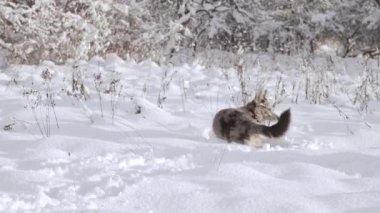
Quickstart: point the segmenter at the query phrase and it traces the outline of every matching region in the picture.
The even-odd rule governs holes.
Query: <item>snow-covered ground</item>
[[[134,63],[111,56],[105,59],[97,58],[74,65],[59,66],[49,62],[39,66],[12,65],[0,72],[0,212],[61,212],[292,212],[380,212],[380,102],[369,101],[368,114],[361,113],[348,101],[363,81],[363,64],[359,60],[340,62],[344,65],[328,65],[326,61],[317,62],[316,70],[308,70],[313,66],[298,66],[291,63],[292,58],[279,59],[279,64],[256,60],[244,75],[247,90],[253,97],[255,88],[261,85],[268,89],[272,102],[276,101],[276,114],[291,107],[292,115],[291,127],[286,136],[278,140],[267,140],[263,149],[252,149],[244,145],[228,144],[214,137],[211,128],[212,116],[221,108],[241,105],[241,83],[234,70],[202,66],[197,63],[162,68],[151,62]],[[305,99],[306,87],[310,88],[309,95],[321,99],[322,104],[310,104],[312,98]],[[367,66],[379,73],[378,67],[374,64]],[[331,70],[321,75],[323,68]]]

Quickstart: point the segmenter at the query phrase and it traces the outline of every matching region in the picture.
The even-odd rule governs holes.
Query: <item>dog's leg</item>
[[[261,148],[263,145],[262,141],[260,137],[260,135],[255,134],[248,137],[250,138],[246,140],[243,142],[253,148]]]

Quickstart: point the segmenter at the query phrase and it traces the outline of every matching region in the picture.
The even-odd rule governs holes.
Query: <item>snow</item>
[[[238,144],[228,144],[214,137],[211,128],[212,116],[221,108],[241,105],[239,77],[231,69],[203,66],[198,63],[161,67],[152,62],[146,61],[138,64],[132,61],[124,61],[114,56],[103,59],[98,57],[73,65],[56,65],[47,61],[39,66],[13,65],[0,71],[0,212],[225,212],[378,212],[380,208],[380,102],[370,100],[368,114],[358,112],[356,106],[350,104],[343,88],[351,94],[355,91],[361,80],[361,59],[337,60],[326,77],[328,85],[332,85],[329,101],[314,104],[300,96],[296,104],[293,100],[296,92],[289,90],[292,83],[301,88],[299,59],[277,57],[275,63],[260,59],[260,66],[252,66],[246,76],[253,76],[246,82],[253,96],[255,87],[264,81],[273,102],[279,75],[283,77],[285,93],[277,103],[275,111],[279,113],[288,108],[292,109],[292,121],[290,129],[286,136],[277,140],[268,140],[261,150]],[[78,82],[82,82],[89,96],[87,100],[77,91],[72,91],[73,72],[79,72]],[[100,99],[95,86],[95,74],[100,74]],[[47,67],[52,75],[51,81],[42,78],[41,74]],[[51,94],[55,104],[53,109],[46,98],[47,93]],[[315,60],[319,68],[326,67],[326,61]],[[39,91],[41,100],[36,94],[24,94],[31,89]],[[367,66],[373,69],[379,69],[375,63],[368,62]],[[162,98],[162,108],[157,105],[159,93]],[[40,131],[36,124],[37,120],[44,129]],[[319,74],[309,73],[314,78]],[[44,135],[49,130],[50,136]]]

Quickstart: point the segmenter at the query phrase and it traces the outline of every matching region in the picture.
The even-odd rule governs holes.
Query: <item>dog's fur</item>
[[[249,145],[253,147],[261,147],[262,143],[259,136],[263,136],[271,138],[276,138],[284,135],[288,128],[290,123],[291,114],[289,109],[285,111],[278,117],[269,106],[265,97],[267,93],[258,93],[253,101],[242,107],[238,108],[230,108],[221,110],[215,115],[213,123],[213,130],[216,136],[221,139],[226,140],[229,142],[235,142]],[[263,124],[266,121],[273,121],[275,120],[279,122],[272,126],[267,126]]]

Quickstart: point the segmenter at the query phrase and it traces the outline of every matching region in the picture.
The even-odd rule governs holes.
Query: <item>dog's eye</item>
[[[256,103],[257,102],[253,101],[248,104],[250,108],[251,107],[253,108],[256,107]]]

